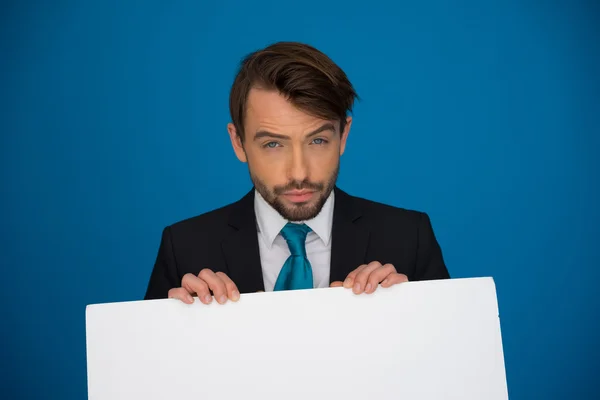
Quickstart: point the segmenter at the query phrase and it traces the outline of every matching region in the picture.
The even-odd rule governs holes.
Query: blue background
[[[338,184],[352,194],[429,213],[453,277],[493,276],[497,282],[510,399],[598,398],[600,296],[596,289],[600,276],[599,152],[600,148],[600,5],[593,1],[526,1],[522,0],[386,2],[345,0],[294,2],[104,1],[2,2],[0,19],[1,245],[2,353],[1,396],[28,399],[80,399],[86,397],[85,304],[142,299],[164,226],[237,200],[251,187],[246,166],[236,160],[227,137],[228,94],[239,60],[247,53],[279,40],[302,40],[323,50],[345,69],[363,100],[356,105],[354,123]]]

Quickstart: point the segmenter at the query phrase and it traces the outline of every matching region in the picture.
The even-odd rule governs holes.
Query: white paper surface
[[[197,300],[192,306],[172,299],[91,305],[86,309],[88,393],[90,400],[152,399],[263,399],[267,400],[312,399],[418,399],[503,400],[508,398],[495,284],[490,277],[405,283],[386,289],[380,288],[372,295],[354,295],[349,289],[337,288],[246,294],[236,303],[204,305]]]

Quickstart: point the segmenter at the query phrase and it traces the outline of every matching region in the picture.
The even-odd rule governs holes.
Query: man
[[[357,96],[345,73],[325,55],[313,47],[298,43],[282,42],[248,55],[243,61],[230,91],[230,111],[232,119],[228,131],[235,154],[240,161],[247,163],[254,188],[238,202],[165,228],[145,299],[174,298],[191,304],[196,296],[202,303],[237,301],[242,293],[344,286],[357,294],[374,292],[378,286],[386,287],[403,282],[450,278],[427,214],[385,205],[351,196],[336,187],[340,158],[344,152],[352,123],[349,113]]]

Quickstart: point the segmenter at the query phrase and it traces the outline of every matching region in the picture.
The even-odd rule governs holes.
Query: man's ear
[[[341,134],[340,153],[340,157],[344,153],[348,136],[349,135],[352,123],[352,116],[351,118],[350,116],[346,118],[346,123],[343,131]]]
[[[233,123],[228,123],[227,128],[230,138],[232,146],[237,157],[241,162],[247,162],[246,154],[243,146],[243,142],[241,138],[238,134],[236,129]]]

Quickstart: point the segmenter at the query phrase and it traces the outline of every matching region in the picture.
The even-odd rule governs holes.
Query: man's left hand
[[[399,283],[408,282],[407,275],[397,273],[395,267],[391,264],[386,264],[382,265],[380,262],[374,261],[370,263],[361,265],[348,275],[344,282],[338,281],[332,282],[330,287],[339,287],[352,288],[354,294],[359,294],[364,293],[369,294],[373,293],[380,283],[382,287],[387,288]]]

